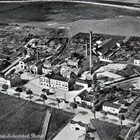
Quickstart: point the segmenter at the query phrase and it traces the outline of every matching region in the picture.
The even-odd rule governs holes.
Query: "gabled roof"
[[[57,80],[68,82],[69,80],[69,79],[61,76],[52,74],[50,76],[49,74],[45,76],[48,77],[46,78]]]
[[[94,100],[94,96],[90,94],[89,94],[87,90],[84,90],[83,92],[78,95],[81,99],[85,101],[92,102]]]
[[[78,124],[80,126],[85,127],[86,125],[86,124],[80,121],[76,121],[72,120],[71,119],[70,124]]]
[[[92,80],[87,80],[77,79],[76,83],[77,82],[87,84],[91,84],[92,82]]]
[[[140,54],[135,56],[134,55],[134,59],[140,60]]]
[[[122,106],[119,104],[107,102],[104,102],[103,105],[104,106],[110,107],[118,109]]]

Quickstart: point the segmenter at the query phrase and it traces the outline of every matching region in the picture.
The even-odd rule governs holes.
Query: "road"
[[[45,119],[42,130],[41,135],[41,136],[40,140],[45,140],[46,138],[47,133],[48,131],[49,123],[51,116],[51,112],[48,108],[47,111]]]
[[[140,124],[139,125],[140,116],[140,114],[135,121],[136,126],[132,127],[131,128],[128,132],[126,136],[125,135],[125,140],[133,140],[135,133]]]

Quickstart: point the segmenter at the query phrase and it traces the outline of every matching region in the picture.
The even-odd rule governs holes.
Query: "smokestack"
[[[92,32],[90,32],[90,74],[92,71]]]
[[[86,41],[86,57],[88,57],[88,41]]]
[[[37,60],[39,60],[39,49],[37,47]]]

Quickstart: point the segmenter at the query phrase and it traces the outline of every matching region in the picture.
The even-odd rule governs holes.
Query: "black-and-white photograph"
[[[140,0],[0,0],[0,140],[140,140]]]

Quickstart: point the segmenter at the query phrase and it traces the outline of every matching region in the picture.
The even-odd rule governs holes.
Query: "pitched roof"
[[[94,96],[90,94],[89,94],[87,90],[84,90],[83,92],[78,95],[81,99],[85,101],[92,102],[94,100]]]
[[[69,81],[69,79],[61,76],[52,74],[50,76],[49,74],[45,76],[48,77],[46,78],[53,79],[67,82]]]
[[[115,103],[105,102],[104,101],[103,106],[106,106],[118,109],[122,106],[120,105]]]
[[[87,80],[77,79],[76,83],[77,82],[78,82],[86,84],[91,84],[92,82],[92,80]]]
[[[70,124],[78,124],[80,126],[85,127],[86,125],[86,124],[80,121],[76,121],[72,120],[71,119]]]
[[[135,56],[134,55],[134,59],[140,60],[140,54]]]

